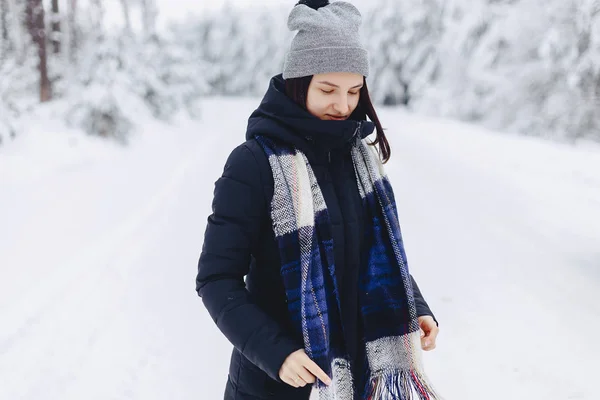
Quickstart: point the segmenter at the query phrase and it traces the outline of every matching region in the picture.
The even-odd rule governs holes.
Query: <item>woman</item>
[[[383,174],[378,156],[372,150],[376,144],[384,162],[390,158],[390,148],[368,95],[365,77],[369,70],[368,55],[359,38],[360,14],[354,6],[346,2],[302,1],[291,11],[287,25],[297,32],[285,61],[283,74],[274,77],[260,106],[249,118],[245,143],[233,150],[226,163],[222,177],[215,184],[213,214],[209,217],[197,277],[197,291],[218,327],[234,346],[225,393],[226,400],[268,399],[307,400],[311,394],[320,399],[389,399],[416,393],[423,399],[438,399],[427,382],[419,362],[419,346],[426,350],[434,349],[438,326],[414,279],[408,273],[391,187]],[[368,146],[365,138],[376,130],[376,141]]]

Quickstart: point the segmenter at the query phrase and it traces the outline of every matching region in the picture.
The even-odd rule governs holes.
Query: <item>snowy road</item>
[[[97,143],[80,145],[78,151],[66,147],[59,163],[44,155],[45,168],[36,170],[29,165],[49,149],[36,146],[36,131],[0,158],[0,399],[145,399],[221,399],[231,346],[219,333],[194,292],[195,269],[215,181],[230,150],[242,140],[247,117],[257,100],[225,100],[206,103],[203,110],[209,122],[182,123],[177,127],[151,126],[129,151],[120,151]],[[511,399],[598,399],[593,385],[600,348],[596,340],[600,318],[600,149],[576,149],[517,137],[496,135],[463,125],[429,120],[387,110],[380,115],[390,134],[394,157],[387,168],[394,184],[411,269],[442,326],[438,348],[424,357],[430,376],[448,400]]]

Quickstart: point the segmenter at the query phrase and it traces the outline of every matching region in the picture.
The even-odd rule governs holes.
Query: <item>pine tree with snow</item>
[[[365,15],[364,33],[370,53],[372,70],[369,82],[374,102],[388,105],[407,104],[411,101],[411,97],[418,94],[431,78],[436,68],[436,47],[441,31],[441,19],[442,11],[441,4],[436,0],[419,1],[415,0],[409,0],[399,3],[393,0],[382,0],[373,10]]]

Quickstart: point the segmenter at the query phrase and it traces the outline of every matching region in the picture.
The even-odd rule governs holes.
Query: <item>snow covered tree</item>
[[[246,12],[242,15],[244,23],[243,28],[243,35],[244,59],[237,74],[244,77],[244,85],[239,86],[244,88],[244,93],[260,96],[265,92],[270,78],[283,70],[283,64],[286,51],[293,34],[287,29],[286,20],[289,7],[273,7],[269,9],[256,10],[253,14]]]
[[[130,14],[129,1],[127,0],[121,0],[121,6],[122,8],[125,25],[124,29],[126,34],[131,35],[132,33],[131,19]]]
[[[18,120],[28,109],[38,104],[39,98],[33,94],[39,90],[39,76],[37,56],[37,52],[34,46],[24,47],[28,51],[21,57],[12,45],[0,55],[0,144],[4,144],[10,139],[14,138],[18,132],[19,123]],[[9,33],[9,41],[11,42],[17,38]]]
[[[50,37],[53,49],[53,53],[57,54],[60,52],[61,44],[61,29],[60,18],[61,20],[59,9],[59,4],[58,0],[52,0],[51,17],[50,16],[51,22],[51,33]]]
[[[155,0],[141,0],[142,12],[142,24],[144,31],[144,41],[157,40],[156,27],[156,23],[158,12]]]
[[[238,10],[227,3],[224,10],[219,14],[219,18],[207,20],[204,26],[203,38],[204,58],[213,67],[206,71],[207,79],[212,89],[217,93],[229,95],[243,94],[245,82],[248,78],[240,76],[239,72],[243,65],[246,55],[244,45],[244,33],[242,29],[241,17]]]
[[[441,24],[442,8],[438,0],[408,0],[399,3],[393,0],[382,0],[373,10],[365,15],[364,30],[366,40],[371,56],[372,71],[369,83],[373,93],[373,101],[387,105],[408,104],[414,94],[419,92],[423,86],[431,80],[430,76],[435,73],[436,63],[435,51],[441,32]]]
[[[66,38],[65,42],[67,51],[65,51],[66,56],[65,59],[67,65],[74,64],[76,60],[75,60],[79,37],[78,31],[78,27],[76,22],[77,10],[77,0],[68,0],[67,23],[67,27],[65,30]]]
[[[168,120],[181,110],[193,117],[199,115],[196,100],[209,89],[205,84],[202,60],[171,31],[158,33],[156,23],[158,11],[155,0],[121,1],[126,23],[123,29],[106,29],[104,0],[68,1],[45,0],[54,12],[44,15],[43,0],[28,0],[24,4],[18,0],[0,0],[0,33],[5,26],[5,38],[0,35],[0,140],[4,142],[18,131],[19,121],[41,101],[57,100],[57,111],[64,113],[67,123],[90,134],[108,137],[124,142],[135,127],[138,117]],[[144,28],[141,32],[132,32],[129,10],[134,7],[138,11]],[[53,46],[55,38],[60,47]],[[39,99],[33,96],[39,90]]]
[[[436,51],[438,62],[437,73],[412,107],[419,111],[479,122],[496,129],[509,130],[533,135],[572,140],[597,134],[598,115],[593,93],[589,91],[597,74],[590,66],[595,64],[586,60],[592,46],[585,45],[590,39],[592,10],[581,7],[581,2],[573,0],[543,2],[539,0],[515,0],[511,1],[473,0],[468,3],[454,2],[447,4],[444,20],[444,30]],[[529,18],[534,12],[537,18]]]
[[[187,46],[199,55],[203,65],[202,73],[206,78],[211,94],[228,95],[263,95],[268,79],[281,72],[286,49],[292,36],[286,24],[289,7],[282,6],[262,9],[241,10],[226,4],[222,9],[206,13],[194,24],[195,34],[186,36]]]
[[[8,17],[8,0],[0,0],[0,56],[2,56],[5,50],[4,49],[8,47],[8,25],[7,27],[8,20],[7,15]]]
[[[0,103],[0,146],[4,145],[4,142],[14,138],[16,135],[16,131],[13,125],[13,119],[10,114],[10,110],[9,110],[4,103]]]
[[[128,135],[134,130],[138,117],[168,119],[183,110],[193,117],[199,114],[196,101],[206,89],[202,75],[202,65],[194,54],[185,46],[183,38],[170,32],[157,33],[156,28],[156,10],[154,0],[148,0],[132,3],[122,0],[121,5],[125,20],[123,30],[109,31],[104,28],[104,4],[99,0],[94,0],[80,15],[77,31],[78,38],[76,50],[77,56],[70,67],[74,72],[69,77],[64,93],[70,104],[67,114],[67,120],[70,125],[79,127],[90,134],[113,138],[126,143]],[[131,5],[137,3],[143,24],[151,24],[138,33],[131,30]],[[82,29],[85,25],[92,29]]]
[[[90,133],[124,140],[135,125],[134,117],[146,113],[150,117],[168,120],[181,110],[197,116],[196,99],[203,95],[263,95],[269,78],[281,72],[284,58],[294,33],[287,30],[287,18],[291,4],[241,10],[228,3],[221,9],[203,13],[198,20],[175,23],[166,31],[158,31],[156,23],[159,10],[155,0],[119,0],[125,22],[122,29],[106,29],[103,0],[43,0],[53,9],[47,20],[50,54],[43,54],[45,35],[42,0],[0,0],[0,99],[3,103],[2,118],[14,120],[32,105],[33,92],[40,90],[39,100],[68,98],[68,121]],[[375,0],[363,13],[363,34],[371,55],[371,74],[368,80],[374,102],[391,106],[404,105],[416,111],[477,122],[493,128],[573,141],[583,138],[600,139],[600,6],[597,0],[409,0],[399,2],[392,0]],[[45,56],[45,74],[42,60]]]
[[[38,66],[40,77],[40,101],[45,102],[51,100],[52,94],[50,81],[48,75],[45,26],[44,17],[44,10],[42,0],[27,0],[25,9],[26,25],[31,36],[38,50],[39,63]]]
[[[570,0],[555,6],[549,16],[550,24],[549,32],[540,47],[540,57],[553,74],[553,88],[546,101],[546,118],[552,131],[565,132],[566,139],[573,140],[586,137],[600,139],[600,49],[599,44],[600,4],[596,1],[578,1]]]

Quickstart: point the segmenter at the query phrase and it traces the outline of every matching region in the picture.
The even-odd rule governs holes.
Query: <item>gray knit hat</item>
[[[368,52],[363,45],[360,37],[361,14],[355,6],[347,2],[339,1],[315,9],[300,3],[292,9],[288,19],[288,28],[293,31],[299,30],[291,44],[291,48],[286,57],[283,70],[283,79],[302,77],[321,73],[338,72],[354,72],[368,77],[369,71],[369,63]]]

